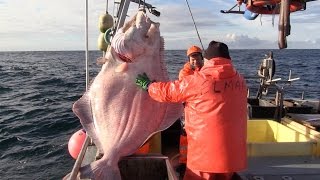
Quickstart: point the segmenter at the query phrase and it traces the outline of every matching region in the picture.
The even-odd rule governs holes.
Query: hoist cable
[[[194,26],[197,33],[197,35],[198,37],[203,50],[204,50],[204,47],[201,40],[197,27],[192,13],[191,9],[189,5],[188,0],[186,0],[187,5],[191,16],[193,21]]]

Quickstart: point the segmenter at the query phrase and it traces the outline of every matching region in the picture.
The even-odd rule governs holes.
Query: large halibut
[[[180,117],[183,111],[183,104],[157,102],[150,98],[147,92],[136,86],[135,79],[138,74],[147,73],[151,80],[160,81],[167,81],[169,80],[163,56],[164,46],[163,38],[160,36],[159,23],[154,23],[148,18],[144,12],[140,11],[116,33],[112,40],[112,47],[105,57],[105,62],[100,71],[87,92],[77,101],[73,104],[73,111],[79,118],[83,127],[87,133],[93,140],[99,150],[103,154],[102,158],[80,169],[80,177],[88,177],[94,179],[99,179],[117,180],[121,179],[118,162],[123,157],[132,154],[153,134],[169,127],[174,121]]]

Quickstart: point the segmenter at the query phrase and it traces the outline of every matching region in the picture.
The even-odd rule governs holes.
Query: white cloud
[[[231,49],[271,49],[277,48],[276,47],[277,44],[273,41],[262,40],[258,38],[254,37],[250,37],[247,35],[241,35],[231,34],[227,34],[224,39]]]
[[[72,0],[30,0],[26,1],[16,0],[2,0],[0,3],[0,50],[83,50],[85,46],[85,6],[84,1]],[[277,15],[275,18],[275,24],[273,28],[272,24],[272,16],[265,16],[259,17],[254,21],[245,20],[242,15],[226,14],[221,14],[219,10],[228,9],[234,5],[236,1],[210,0],[203,0],[201,1],[189,1],[191,8],[202,41],[205,47],[208,42],[214,39],[229,42],[231,47],[237,48],[244,47],[250,48],[252,47],[277,48]],[[176,0],[169,1],[159,0],[151,0],[147,2],[157,7],[161,14],[159,18],[149,15],[153,20],[161,23],[160,27],[161,33],[165,39],[167,49],[185,49],[191,44],[195,44],[200,45],[189,11],[185,2]],[[306,11],[293,13],[291,17],[292,25],[291,35],[288,38],[289,48],[294,47],[308,48],[310,46],[320,48],[319,42],[320,36],[319,32],[320,28],[320,1],[309,2]],[[105,12],[106,0],[89,1],[89,45],[90,49],[97,49],[96,43],[99,34],[98,25],[98,19],[99,15]],[[137,6],[129,10],[129,17],[136,11]],[[111,2],[109,4],[109,13],[113,14]],[[229,37],[225,36],[229,33]]]
[[[227,34],[226,37],[228,39],[231,41],[234,41],[232,42],[236,41],[236,35],[234,34]]]

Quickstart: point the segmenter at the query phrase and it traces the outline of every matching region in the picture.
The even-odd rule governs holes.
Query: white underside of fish
[[[74,104],[73,109],[74,113],[79,117],[80,121],[87,133],[93,140],[100,152],[103,153],[103,157],[87,166],[80,169],[80,176],[95,179],[106,179],[117,180],[122,179],[118,167],[118,162],[121,158],[132,154],[153,134],[169,127],[177,119],[181,116],[183,108],[182,104],[166,103],[155,102],[148,94],[148,92],[138,87],[135,83],[135,79],[138,74],[146,73],[151,80],[160,81],[169,81],[165,64],[163,58],[163,40],[160,36],[159,28],[159,24],[152,22],[143,12],[139,12],[136,16],[121,29],[117,33],[113,39],[111,51],[106,54],[106,62],[99,73],[94,80],[89,90]],[[131,63],[124,62],[119,57],[119,53],[132,61]]]

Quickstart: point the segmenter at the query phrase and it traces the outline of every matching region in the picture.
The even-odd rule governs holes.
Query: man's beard
[[[197,69],[196,68],[196,66],[191,64],[190,63],[190,68],[193,70]]]

